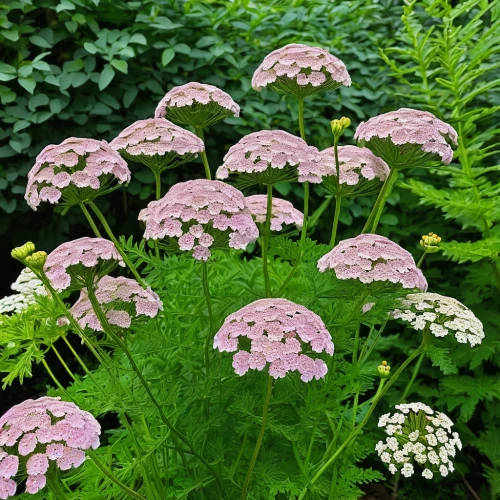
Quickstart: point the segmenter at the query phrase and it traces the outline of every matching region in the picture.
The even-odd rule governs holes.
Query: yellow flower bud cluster
[[[441,238],[436,234],[431,232],[427,235],[423,235],[420,241],[420,245],[424,248],[427,253],[433,253],[439,251],[439,243],[441,242]]]
[[[335,138],[339,138],[342,134],[345,129],[349,127],[351,123],[350,119],[346,117],[343,117],[340,119],[333,120],[329,123],[331,123],[331,128],[332,132],[335,137]]]
[[[384,379],[389,377],[390,375],[390,371],[391,367],[388,365],[387,361],[382,361],[381,365],[377,366],[377,371],[380,377]]]
[[[23,245],[19,247],[14,248],[11,252],[11,256],[15,259],[25,264],[32,269],[42,270],[47,258],[47,253],[43,251],[39,251],[35,252],[35,246],[32,242],[28,242]]]

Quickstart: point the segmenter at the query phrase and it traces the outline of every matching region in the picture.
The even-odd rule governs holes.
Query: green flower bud
[[[389,377],[390,375],[390,371],[391,367],[388,365],[386,361],[382,361],[381,366],[380,364],[377,368],[377,371],[380,377],[384,379]]]
[[[35,251],[35,246],[32,242],[28,242],[23,245],[19,247],[14,248],[11,252],[11,255],[13,258],[22,262],[30,255]]]
[[[431,232],[427,235],[423,235],[420,241],[420,245],[425,249],[426,253],[434,253],[439,251],[439,243],[441,242],[441,238],[436,234]]]
[[[335,138],[339,138],[342,134],[345,129],[349,127],[351,123],[350,119],[346,117],[343,117],[340,119],[333,120],[329,123],[331,123],[331,128],[332,132],[335,137]]]
[[[47,258],[47,253],[43,251],[38,251],[29,256],[25,258],[25,263],[30,267],[37,270],[42,270]]]

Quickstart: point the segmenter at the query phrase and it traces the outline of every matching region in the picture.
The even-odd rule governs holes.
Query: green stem
[[[410,391],[411,387],[418,375],[421,365],[426,353],[425,352],[425,351],[420,354],[420,355],[415,366],[410,380],[407,385],[401,398],[399,402],[400,403],[404,401]]]
[[[200,154],[204,166],[206,178],[211,181],[211,173],[206,153],[205,148],[205,146],[203,150]],[[199,127],[195,127],[195,131],[197,136],[205,143],[204,133],[203,128]]]
[[[155,179],[155,192],[156,200],[159,200],[161,197],[161,190],[162,186],[161,181],[161,176],[160,172],[156,169],[152,169]],[[156,256],[159,260],[160,256],[159,251],[158,240],[154,240],[155,257]]]
[[[51,370],[44,358],[42,358],[41,361],[43,365],[50,377],[56,385],[65,395],[67,397],[71,400],[73,400],[73,399],[66,390],[60,383]]]
[[[80,203],[79,205],[94,233],[96,237],[102,237],[91,215],[83,203]]]
[[[305,136],[304,115],[304,97],[299,97],[298,100],[298,116],[299,124],[300,136],[304,141],[306,140]]]
[[[110,480],[116,484],[127,494],[131,496],[140,500],[148,500],[138,493],[128,487],[123,483],[110,471],[106,468],[98,458],[95,452],[91,450],[87,450],[86,452],[90,457],[94,463]]]
[[[50,490],[57,500],[66,500],[66,496],[59,480],[57,477],[51,477],[47,474],[47,485],[49,489]]]
[[[89,205],[100,221],[106,232],[108,236],[115,245],[122,258],[124,262],[130,270],[138,282],[143,288],[147,287],[143,280],[136,269],[126,255],[118,241],[114,235],[106,220],[104,216],[94,202],[89,202]]]
[[[263,414],[261,428],[258,436],[257,441],[250,463],[247,473],[242,492],[241,500],[246,500],[247,496],[248,489],[252,475],[255,464],[259,453],[263,438],[266,426],[268,413],[269,404],[271,396],[273,385],[273,381],[272,377],[268,374],[267,388],[266,393],[263,409]]]
[[[268,248],[270,236],[270,224],[272,213],[272,186],[270,183],[267,187],[267,203],[266,220],[265,222],[263,239],[262,250],[263,269],[265,288],[265,293],[266,297],[271,297],[271,290],[269,278],[268,261]]]
[[[60,362],[63,366],[66,371],[70,376],[73,380],[75,382],[77,381],[76,377],[67,365],[66,363],[54,345],[52,343],[51,348],[56,355]]]
[[[359,344],[360,324],[356,329],[354,344],[352,356],[352,369],[356,368],[358,364],[358,350]],[[356,389],[354,397],[352,413],[352,428],[355,428],[357,412],[358,408],[359,396],[359,389]]]
[[[386,202],[390,194],[399,175],[397,169],[391,169],[389,174],[383,185],[375,203],[373,207],[369,217],[362,231],[362,235],[363,234],[368,232],[375,233]]]
[[[214,330],[214,325],[213,312],[211,302],[209,286],[208,273],[208,269],[206,261],[202,261],[202,277],[203,289],[208,312],[209,320],[209,329],[205,343],[205,364],[206,376],[208,377],[210,368],[209,347],[212,339],[212,335]]]
[[[341,210],[341,199],[342,199],[340,195],[339,195],[335,197],[336,202],[335,203],[335,208],[334,217],[331,236],[330,242],[330,246],[333,248],[335,245],[336,238],[338,226],[340,212]]]
[[[416,267],[420,269],[425,257],[426,256],[428,252],[427,249],[424,249],[424,251],[419,260]]]
[[[390,379],[381,379],[379,387],[371,405],[360,425],[353,430],[349,436],[330,459],[325,463],[311,480],[311,483],[314,484],[337,458],[348,445],[352,442],[365,426],[376,407],[388,390],[397,380],[406,367],[418,356],[420,355],[425,348],[425,340],[423,340],[422,344],[413,352]],[[306,485],[301,493],[298,500],[302,500],[307,492],[308,486]],[[388,380],[387,384],[384,383]]]
[[[364,364],[369,357],[375,346],[375,345],[384,329],[388,321],[388,319],[387,318],[383,324],[380,327],[375,338],[365,354],[365,352],[374,329],[374,328],[370,329],[369,335],[366,340],[360,355],[359,360],[360,365]]]

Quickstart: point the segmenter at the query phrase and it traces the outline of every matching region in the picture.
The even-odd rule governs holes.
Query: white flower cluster
[[[428,327],[431,333],[437,337],[443,337],[452,332],[459,343],[470,343],[471,347],[481,343],[484,337],[483,325],[473,312],[457,300],[453,298],[433,293],[410,294],[400,301],[400,308],[394,310],[391,314],[394,319],[400,319],[419,331]]]
[[[0,314],[13,313],[21,312],[35,302],[35,294],[46,294],[46,291],[42,283],[29,268],[25,268],[16,280],[11,286],[11,289],[17,293],[5,297],[0,300]]]
[[[409,477],[414,474],[416,464],[422,469],[422,476],[427,479],[432,479],[435,473],[439,473],[444,477],[455,470],[450,457],[455,457],[457,447],[461,451],[462,445],[458,433],[452,431],[453,422],[445,415],[434,411],[428,406],[422,403],[400,404],[395,407],[401,412],[392,414],[388,413],[380,417],[378,425],[383,428],[389,436],[385,441],[379,441],[375,448],[382,462],[386,463],[390,472],[394,474],[399,470],[403,476]]]

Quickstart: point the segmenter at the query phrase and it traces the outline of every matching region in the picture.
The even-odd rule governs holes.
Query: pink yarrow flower
[[[31,208],[35,211],[41,202],[48,202],[52,204],[60,203],[62,197],[63,203],[70,205],[90,201],[98,196],[109,192],[115,189],[121,184],[128,183],[132,177],[125,161],[106,142],[92,139],[68,138],[60,144],[46,146],[37,157],[35,164],[29,172],[25,198]]]
[[[164,308],[159,296],[149,288],[144,290],[135,280],[122,277],[115,278],[109,276],[105,276],[96,283],[95,294],[98,301],[105,313],[109,323],[122,328],[129,328],[133,319],[144,317],[153,318]],[[98,331],[103,331],[102,326],[90,303],[86,289],[82,289],[79,299],[71,308],[71,313],[82,328],[88,328]]]
[[[269,362],[269,374],[275,378],[284,378],[289,371],[299,371],[302,381],[309,382],[314,378],[319,379],[324,377],[327,372],[327,365],[320,359],[314,359],[303,353],[304,349],[311,350],[316,353],[324,352],[333,356],[334,347],[331,337],[320,317],[305,307],[283,299],[262,299],[254,302],[227,317],[214,339],[214,347],[222,352],[236,352],[233,358],[233,368],[238,375],[243,375],[250,369],[263,370]],[[250,351],[240,349],[239,339],[244,337],[250,339]]]
[[[160,172],[166,169],[176,167],[194,158],[205,149],[203,141],[194,134],[162,118],[138,120],[122,131],[110,144],[112,148],[122,154],[125,158],[140,162],[152,169]]]
[[[281,231],[283,227],[290,224],[294,224],[300,229],[303,224],[303,213],[296,209],[291,202],[279,198],[273,197],[270,224],[271,231]],[[267,210],[267,195],[253,195],[245,198],[246,203],[256,223],[264,224],[266,220]]]
[[[359,141],[363,142],[379,156],[383,158],[390,164],[391,168],[404,168],[415,165],[422,166],[422,160],[440,158],[443,163],[449,164],[454,156],[450,143],[456,145],[458,140],[458,135],[454,128],[435,117],[432,113],[408,108],[401,109],[376,116],[360,124],[357,129],[354,138]],[[400,158],[394,161],[394,148]],[[414,145],[414,148],[409,148],[408,145]]]
[[[383,182],[388,176],[390,171],[388,166],[385,161],[374,155],[368,148],[364,148],[348,145],[338,147],[339,171],[339,192],[343,197],[365,195],[373,194],[379,190]],[[320,151],[321,160],[326,168],[326,172],[323,178],[323,185],[332,193],[337,194],[337,185],[336,178],[337,174],[333,147]]]
[[[88,280],[102,277],[110,272],[118,265],[125,267],[124,263],[114,244],[110,241],[102,238],[94,238],[84,237],[79,239],[64,243],[51,252],[48,256],[44,268],[45,272],[52,285],[56,290],[61,291],[69,288],[74,289],[80,289],[86,286]]]
[[[26,489],[27,493],[35,494],[45,486],[49,465],[52,461],[58,469],[64,470],[81,465],[85,459],[85,449],[96,449],[99,445],[100,426],[96,419],[89,413],[80,409],[73,403],[61,401],[60,398],[44,397],[35,400],[27,400],[7,411],[0,419],[0,498],[5,499],[15,494],[17,486],[14,480],[10,479],[19,472],[19,456],[23,457],[22,462],[25,466],[27,476]]]
[[[252,87],[259,92],[263,88],[268,88],[279,93],[297,95],[303,97],[314,93],[337,88],[342,85],[351,86],[351,80],[344,63],[324,49],[301,44],[290,44],[268,54],[255,72],[252,79]]]
[[[247,135],[229,149],[223,160],[223,165],[218,168],[215,176],[219,179],[226,179],[231,174],[245,175],[248,183],[272,184],[286,180],[297,180],[304,182],[320,183],[323,175],[326,171],[320,160],[319,152],[315,147],[309,146],[300,138],[280,130],[265,130]]]
[[[223,182],[200,179],[176,184],[168,192],[162,199],[149,203],[148,207],[140,212],[139,220],[145,222],[146,226],[144,238],[157,240],[167,237],[176,239],[180,250],[185,251],[192,251],[193,256],[199,260],[207,260],[211,254],[210,249],[217,239],[217,248],[225,248],[244,249],[258,238],[259,232],[246,205],[244,196],[239,190]]]
[[[397,244],[385,237],[373,234],[362,234],[354,238],[343,240],[317,262],[320,273],[332,269],[339,279],[357,279],[366,284],[377,283],[391,283],[400,285],[404,288],[417,288],[424,292],[427,288],[427,283],[421,271],[417,268],[412,255]]]
[[[231,116],[238,117],[240,112],[240,108],[230,95],[218,88],[212,85],[195,82],[191,82],[184,85],[173,87],[164,97],[157,106],[155,113],[155,118],[162,118],[166,116],[172,121],[176,123],[202,128],[212,125]]]

